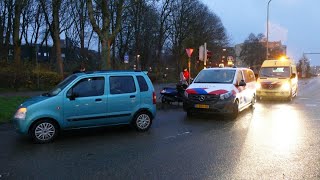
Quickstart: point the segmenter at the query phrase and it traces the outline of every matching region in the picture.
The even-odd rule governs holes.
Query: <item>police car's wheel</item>
[[[255,94],[252,98],[251,102],[251,106],[249,107],[254,108],[254,106],[256,102],[256,98]]]
[[[239,113],[239,102],[236,100],[233,105],[233,110],[231,116],[232,119],[236,119]]]
[[[187,112],[187,117],[192,117],[193,115],[193,114],[189,109]]]
[[[46,143],[50,142],[54,140],[58,133],[58,128],[57,124],[53,121],[51,120],[45,119],[37,122],[33,125],[30,131],[30,134],[35,143]]]
[[[148,130],[151,126],[152,122],[152,119],[150,113],[146,111],[142,111],[142,112],[137,113],[134,118],[132,123],[136,130],[140,132],[144,132]]]

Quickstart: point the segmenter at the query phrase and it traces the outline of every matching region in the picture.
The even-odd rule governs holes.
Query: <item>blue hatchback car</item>
[[[29,99],[20,105],[14,116],[14,123],[17,131],[22,134],[30,135],[35,142],[40,143],[44,143],[51,142],[58,134],[60,130],[116,125],[127,124],[131,124],[139,131],[146,131],[150,128],[152,121],[156,114],[156,97],[153,85],[145,72],[139,71],[100,71],[96,72],[77,73],[69,76],[48,93],[45,93],[40,96]]]

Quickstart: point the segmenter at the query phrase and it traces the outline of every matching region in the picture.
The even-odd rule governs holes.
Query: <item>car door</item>
[[[81,79],[77,82],[70,88],[69,88],[65,94],[64,101],[64,108],[63,110],[64,114],[64,118],[67,127],[72,128],[78,127],[97,126],[104,124],[107,124],[107,98],[105,95],[105,77],[101,76],[96,76],[92,77],[87,77]]]
[[[109,121],[115,124],[127,123],[131,120],[132,116],[139,107],[140,103],[140,95],[137,91],[136,80],[133,75],[123,75],[119,76],[114,75],[110,75],[108,79],[109,80],[108,87],[109,85],[108,92],[109,92],[108,99],[108,115]]]
[[[247,100],[246,99],[245,93],[246,87],[247,86],[239,86],[239,84],[241,81],[245,81],[244,74],[243,76],[243,72],[242,70],[238,70],[237,72],[236,79],[236,86],[238,90],[237,97],[238,95],[239,102],[239,106],[240,110],[243,106],[245,106]]]
[[[246,105],[250,104],[254,95],[255,83],[255,76],[253,72],[254,71],[248,70],[250,69],[247,69],[243,70],[244,79],[246,83],[246,86],[245,86],[243,94],[244,98],[243,97],[244,101],[244,105]]]

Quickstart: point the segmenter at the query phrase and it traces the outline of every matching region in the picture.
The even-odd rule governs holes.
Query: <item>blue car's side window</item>
[[[120,94],[136,92],[136,89],[134,80],[132,76],[110,76],[109,80],[110,84],[109,86],[110,88],[110,94]]]
[[[104,94],[104,86],[105,82],[104,77],[94,77],[90,78],[85,78],[76,83],[70,90],[76,97],[83,97],[96,96],[100,96]]]
[[[139,86],[140,90],[140,92],[148,91],[148,85],[144,77],[142,76],[137,76]]]

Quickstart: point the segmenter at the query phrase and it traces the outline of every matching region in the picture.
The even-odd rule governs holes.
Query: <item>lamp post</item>
[[[267,40],[266,45],[266,59],[268,59],[269,51],[268,47],[269,43],[268,45],[269,37],[269,5],[272,0],[269,0],[267,7],[267,38],[266,42]]]
[[[37,59],[39,48],[37,44],[35,46],[36,54],[35,52],[36,56],[35,59],[36,57],[36,61],[37,75],[37,84],[38,90],[40,88],[39,73],[40,73],[39,66],[38,57]]]
[[[137,57],[137,70],[141,70],[140,64],[140,60],[139,57],[140,59],[140,54],[138,54]]]

